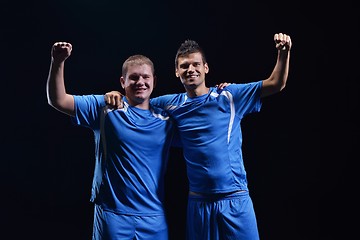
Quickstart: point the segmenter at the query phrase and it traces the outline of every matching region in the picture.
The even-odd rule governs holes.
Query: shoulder
[[[89,95],[73,95],[75,103],[78,104],[94,105],[104,107],[102,106],[106,106],[106,101],[105,103],[104,95],[91,94]]]
[[[227,86],[223,89],[220,89],[216,88],[217,93],[219,93],[219,94],[224,91],[228,91],[232,92],[241,91],[248,89],[254,89],[261,88],[262,84],[262,80],[260,81],[251,82],[245,83],[233,83]]]
[[[177,94],[168,94],[153,98],[150,99],[150,103],[156,106],[162,106],[170,104],[176,102],[181,101],[181,99],[183,99],[185,95],[184,93],[181,93]]]

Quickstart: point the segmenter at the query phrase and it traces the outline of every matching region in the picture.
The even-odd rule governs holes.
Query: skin
[[[66,60],[72,53],[72,44],[65,42],[57,42],[52,46],[51,55],[51,64],[46,87],[48,103],[57,110],[71,116],[75,115],[73,95],[67,93],[64,82],[64,64]],[[130,64],[126,74],[120,78],[121,86],[125,89],[126,97],[130,105],[143,109],[149,109],[149,104],[150,96],[155,86],[156,81],[156,77],[155,77],[151,67],[147,64]],[[120,98],[116,101],[120,102]],[[107,100],[106,95],[104,100]]]
[[[175,69],[175,75],[179,78],[185,89],[189,97],[197,97],[208,93],[209,89],[205,83],[205,78],[209,71],[209,66],[203,59],[201,53],[197,52],[179,57]],[[292,46],[290,36],[282,33],[274,34],[275,47],[278,49],[276,63],[269,77],[262,81],[261,97],[266,97],[277,93],[281,91],[285,88],[288,76],[289,70],[290,51]],[[114,91],[106,94],[111,101],[116,104],[120,96]],[[196,195],[201,195],[201,193],[188,192],[189,194]]]
[[[205,84],[205,76],[209,71],[208,64],[203,62],[201,53],[192,53],[184,57],[178,58],[178,64],[175,73],[176,77],[180,78],[180,80],[188,93],[189,97],[194,97],[203,95],[209,92],[209,88]]]
[[[205,77],[209,70],[208,64],[203,62],[201,53],[197,52],[198,53],[192,53],[186,56],[178,58],[178,63],[175,72],[176,77],[178,77],[184,86],[190,98],[206,94],[209,90],[205,83]],[[271,74],[267,79],[263,80],[261,97],[265,97],[281,91],[285,87],[288,75],[289,67],[290,51],[292,43],[289,35],[281,33],[274,35],[274,39],[278,53],[276,64]]]
[[[139,65],[133,64],[128,67],[128,71],[125,77],[122,76],[120,79],[121,85],[125,90],[127,99],[130,105],[143,109],[148,110],[149,106],[150,96],[155,86],[155,78],[153,74],[150,66],[146,64]]]
[[[196,97],[208,93],[209,89],[206,85],[205,78],[209,71],[209,67],[207,63],[203,62],[201,53],[193,53],[186,56],[178,58],[178,63],[175,69],[175,74],[181,81],[189,97]],[[289,70],[290,51],[292,46],[292,42],[289,35],[282,33],[275,33],[274,38],[275,46],[278,51],[276,63],[273,70],[268,78],[264,79],[262,83],[262,88],[261,97],[264,97],[272,95],[281,91],[285,88],[288,76]],[[122,108],[123,106],[121,99],[121,93],[117,91],[112,91],[105,94],[106,103],[118,108]],[[225,82],[218,86],[221,90],[229,84]]]
[[[64,63],[67,58],[71,55],[72,51],[72,44],[65,42],[56,42],[53,46],[51,52],[51,60],[50,69],[46,86],[48,103],[56,109],[62,112],[71,116],[74,116],[74,100],[73,95],[67,94],[64,82]]]

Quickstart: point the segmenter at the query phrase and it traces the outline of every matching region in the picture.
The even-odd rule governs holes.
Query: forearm
[[[74,103],[73,96],[66,93],[66,90],[64,82],[64,61],[59,63],[52,60],[50,66],[47,82],[47,94],[48,104],[60,111],[69,115],[74,115]]]
[[[288,51],[278,50],[277,60],[274,68],[269,78],[263,81],[262,97],[268,96],[276,93],[279,92],[285,88],[287,82],[289,71],[290,55],[290,51]]]
[[[277,87],[278,91],[281,91],[286,85],[287,80],[289,71],[290,53],[290,51],[285,51],[279,50],[278,53],[277,62],[271,75],[271,78],[274,83]]]

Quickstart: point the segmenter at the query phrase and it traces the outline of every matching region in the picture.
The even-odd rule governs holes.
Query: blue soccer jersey
[[[124,109],[111,109],[106,106],[103,95],[88,95],[80,96],[74,96],[76,116],[72,118],[77,125],[87,127],[93,130],[95,142],[95,168],[92,189],[91,200],[106,210],[121,214],[138,215],[164,215],[164,175],[166,170],[169,151],[173,135],[173,125],[162,109],[151,108],[151,110],[145,110],[129,106],[125,99]]]
[[[207,94],[197,97],[189,98],[186,93],[176,94],[170,94],[151,99],[151,103],[168,111],[177,124],[183,147],[184,158],[187,162],[187,173],[190,191],[208,194],[229,192],[241,190],[248,190],[247,183],[246,173],[243,160],[241,147],[242,143],[241,121],[247,114],[260,111],[261,107],[260,94],[261,93],[262,81],[243,84],[231,84],[222,90],[215,88],[211,88]]]

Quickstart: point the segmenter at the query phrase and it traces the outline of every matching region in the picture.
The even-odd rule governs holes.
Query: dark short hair
[[[180,46],[176,54],[175,61],[175,68],[177,68],[178,62],[178,58],[181,57],[188,56],[189,54],[196,53],[200,53],[202,56],[203,63],[207,63],[204,51],[203,50],[196,41],[190,39],[186,39]]]

